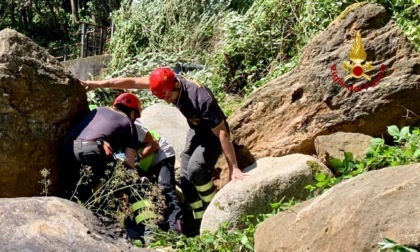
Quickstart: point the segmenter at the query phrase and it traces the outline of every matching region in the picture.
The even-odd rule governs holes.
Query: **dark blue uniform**
[[[105,178],[105,172],[108,167],[107,165],[114,162],[114,158],[105,154],[103,147],[104,142],[109,143],[114,152],[121,151],[125,151],[126,148],[137,149],[137,132],[134,124],[130,118],[125,114],[119,111],[106,107],[100,107],[90,112],[74,129],[69,132],[66,138],[66,148],[65,152],[67,171],[69,178],[69,182],[73,183],[79,176],[79,169],[81,165],[90,166],[94,175],[90,178],[92,182],[85,186],[78,188],[78,196],[80,200],[85,201],[90,197],[93,189],[99,182],[100,178]],[[68,188],[70,192],[75,188]]]
[[[221,145],[219,140],[211,130],[224,122],[228,130],[225,115],[219,106],[211,91],[206,87],[192,81],[186,79],[180,75],[176,75],[177,80],[181,83],[181,89],[176,106],[186,118],[190,128],[187,137],[186,145],[181,155],[181,186],[186,199],[193,211],[193,215],[197,222],[199,228],[204,211],[216,193],[212,178],[212,172],[217,161],[222,151]]]

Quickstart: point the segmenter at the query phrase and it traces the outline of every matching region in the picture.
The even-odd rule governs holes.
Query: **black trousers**
[[[68,198],[71,196],[76,188],[77,186],[77,191],[75,195],[80,201],[85,202],[91,197],[94,189],[99,183],[101,179],[106,179],[106,169],[112,170],[115,161],[113,158],[106,155],[101,144],[95,142],[89,143],[75,144],[72,140],[65,143],[64,156],[65,168],[64,175],[66,179],[65,188],[65,194]],[[91,177],[86,178],[87,174],[82,172],[83,166],[90,167],[91,173]],[[85,176],[82,181],[80,180],[82,176]]]
[[[201,216],[209,203],[202,200],[200,196],[206,196],[215,192],[215,188],[214,185],[208,190],[200,195],[197,190],[197,186],[207,185],[211,182],[215,165],[222,152],[222,150],[219,139],[210,131],[205,133],[198,133],[190,128],[188,133],[185,148],[181,154],[181,167],[180,171],[181,175],[181,188],[185,197],[186,204],[184,215],[184,231],[187,236],[193,236],[198,235],[201,224]],[[194,205],[199,202],[202,203],[198,206],[192,207],[191,203]]]
[[[197,191],[195,187],[209,183],[212,179],[212,174],[217,161],[222,152],[222,150],[219,139],[211,132],[204,134],[197,134],[194,130],[190,129],[188,133],[185,148],[181,154],[181,186],[187,202],[192,203],[200,199]]]
[[[173,230],[178,231],[177,220],[179,220],[181,216],[181,209],[176,192],[175,185],[175,174],[174,170],[175,158],[174,156],[165,159],[153,166],[146,172],[142,171],[138,173],[142,176],[146,176],[152,183],[157,183],[163,193],[165,197],[165,201],[166,207],[164,211],[164,223],[162,223],[158,226],[163,230],[167,232],[168,228]]]

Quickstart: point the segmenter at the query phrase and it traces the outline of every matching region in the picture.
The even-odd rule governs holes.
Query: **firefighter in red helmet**
[[[229,180],[240,180],[245,178],[247,174],[244,174],[238,166],[235,153],[230,135],[229,126],[226,120],[227,118],[219,106],[211,91],[206,87],[196,82],[186,79],[181,75],[175,74],[170,68],[156,68],[150,75],[148,79],[144,77],[134,78],[118,78],[100,81],[89,81],[85,82],[81,81],[81,84],[90,89],[101,87],[120,88],[133,88],[144,89],[149,88],[156,97],[176,106],[186,118],[190,128],[187,137],[186,145],[181,155],[181,185],[185,198],[192,210],[194,218],[196,221],[196,234],[198,234],[199,228],[204,211],[216,193],[216,189],[213,183],[212,176],[212,172],[219,156],[223,152],[230,168]]]
[[[69,177],[68,182],[78,181],[79,171],[74,168],[82,165],[91,166],[93,174],[91,178],[91,183],[78,188],[78,197],[81,201],[85,201],[92,195],[94,188],[99,182],[101,178],[105,178],[105,171],[108,164],[114,162],[114,151],[123,150],[127,158],[125,165],[131,169],[135,169],[135,162],[137,146],[137,132],[133,121],[140,116],[141,110],[141,105],[139,99],[134,95],[130,93],[123,93],[118,96],[113,103],[113,108],[105,107],[99,107],[91,111],[77,126],[70,130],[66,137],[65,156],[68,168]],[[68,185],[66,189],[71,193],[71,185]]]

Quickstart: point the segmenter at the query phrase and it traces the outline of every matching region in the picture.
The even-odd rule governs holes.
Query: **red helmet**
[[[160,99],[164,99],[168,93],[172,91],[174,89],[176,77],[174,72],[168,68],[156,68],[151,74],[149,77],[150,87],[150,89],[155,96]]]
[[[130,93],[123,93],[119,95],[118,95],[116,99],[114,101],[113,106],[117,105],[118,104],[122,104],[129,108],[136,109],[137,109],[139,113],[141,110],[141,105],[139,100],[134,94]]]

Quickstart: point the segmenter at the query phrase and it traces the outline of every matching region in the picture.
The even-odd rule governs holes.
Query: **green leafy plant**
[[[330,162],[334,169],[338,174],[334,177],[329,176],[321,172],[316,172],[315,177],[316,183],[305,186],[305,188],[317,195],[323,192],[343,180],[351,178],[370,170],[374,170],[390,166],[404,165],[405,164],[420,162],[420,129],[416,127],[411,130],[408,126],[402,127],[401,131],[395,124],[387,127],[388,134],[393,138],[394,145],[390,145],[386,144],[384,139],[380,138],[376,138],[372,139],[371,144],[365,158],[361,160],[354,160],[352,153],[344,152],[344,159],[342,160],[335,158],[330,159]]]
[[[222,224],[218,227],[216,232],[212,233],[205,231],[198,236],[191,238],[184,236],[185,235],[180,236],[174,232],[167,232],[157,231],[156,236],[156,242],[148,246],[151,248],[170,247],[173,249],[180,251],[194,252],[209,251],[218,251],[229,252],[233,251],[237,252],[254,251],[254,239],[253,237],[257,227],[262,221],[278,213],[289,209],[297,203],[293,198],[285,202],[285,196],[279,202],[270,204],[272,211],[266,214],[250,215],[246,215],[242,216],[241,221],[246,227],[242,229],[232,229],[228,221]]]
[[[394,251],[395,252],[418,252],[416,249],[410,248],[400,244],[388,238],[383,238],[383,241],[378,243],[378,244],[380,247],[380,252]]]
[[[305,189],[309,190],[312,194],[312,196],[315,196],[321,194],[336,184],[340,181],[340,179],[332,176],[328,176],[328,175],[322,172],[317,172],[314,177],[316,181],[316,183],[314,184],[310,184],[305,186]]]
[[[365,165],[371,170],[378,169],[387,166],[393,166],[406,164],[420,161],[420,132],[419,128],[414,128],[410,132],[410,127],[407,126],[400,129],[396,125],[392,125],[387,127],[389,135],[391,135],[394,141],[394,145],[387,145],[384,139],[378,138],[373,139],[371,146],[366,156]]]
[[[351,152],[344,152],[344,159],[341,161],[340,159],[334,158],[330,159],[331,164],[343,179],[347,179],[357,175],[364,172],[365,170],[365,165],[362,161],[354,160],[353,155]]]
[[[77,198],[78,188],[91,182],[90,179],[93,175],[91,167],[86,166],[81,169],[80,174],[80,178],[77,184],[71,199],[75,199],[82,205],[99,217],[109,218],[118,222],[124,228],[124,220],[128,218],[133,218],[133,213],[130,202],[135,202],[146,199],[154,203],[144,209],[146,211],[150,211],[155,213],[156,218],[152,218],[146,221],[145,225],[153,229],[159,222],[163,220],[162,214],[165,206],[165,200],[158,185],[140,178],[137,172],[128,169],[123,165],[122,161],[118,160],[115,166],[111,162],[105,173],[106,178],[101,178],[101,183],[97,186],[95,191],[90,198],[83,203]]]

